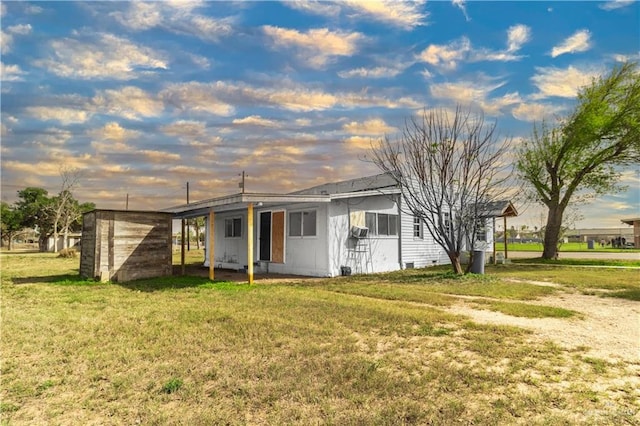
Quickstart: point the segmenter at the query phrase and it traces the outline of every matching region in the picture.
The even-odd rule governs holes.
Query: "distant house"
[[[66,236],[67,240],[66,248],[74,248],[80,242],[81,238],[81,233],[77,232],[73,232],[75,233],[70,233]],[[47,239],[47,251],[53,252],[55,247],[54,246],[55,238],[52,236]],[[61,234],[58,237],[57,250],[61,250],[65,246],[64,244],[65,236]]]
[[[166,209],[179,219],[208,216],[205,242],[206,250],[204,266],[210,266],[209,259],[213,260],[215,268],[247,269],[274,273],[329,277],[343,274],[381,272],[448,263],[449,259],[444,250],[434,242],[422,220],[402,212],[400,207],[403,202],[402,192],[388,175],[382,174],[368,177],[326,184],[287,194],[266,194],[244,193],[221,197]],[[487,205],[484,232],[480,232],[476,246],[488,252],[493,252],[494,217],[518,214],[509,201]]]

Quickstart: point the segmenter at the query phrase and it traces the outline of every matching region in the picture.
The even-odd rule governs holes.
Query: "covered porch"
[[[208,268],[208,275],[210,280],[216,279],[216,265],[221,266],[222,262],[216,262],[216,220],[217,216],[237,213],[246,219],[246,226],[241,223],[239,228],[245,232],[239,232],[233,219],[225,223],[224,233],[229,232],[237,244],[242,245],[246,252],[246,280],[252,285],[254,281],[254,269],[257,260],[267,262],[284,263],[287,226],[286,212],[288,207],[307,204],[322,204],[331,202],[330,196],[325,194],[313,195],[292,195],[249,193],[240,193],[177,206],[163,210],[173,214],[173,218],[181,220],[181,255],[180,274],[186,274],[185,251],[186,220],[198,217],[207,217],[206,258],[204,263]],[[218,233],[221,228],[218,223]],[[220,267],[218,271],[225,271]],[[256,221],[256,209],[258,212]]]

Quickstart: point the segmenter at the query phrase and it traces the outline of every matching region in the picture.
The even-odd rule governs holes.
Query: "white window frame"
[[[398,237],[399,233],[399,215],[391,213],[365,212],[365,222],[369,230],[369,235],[379,237]],[[387,221],[387,234],[380,234],[380,216],[386,217]],[[390,222],[390,218],[395,218],[395,233],[391,234],[389,230],[391,221]],[[371,215],[373,215],[375,223],[375,226],[370,226],[371,219],[367,222],[367,217],[371,218]]]
[[[290,238],[317,238],[318,234],[318,216],[317,209],[307,209],[301,210],[289,211],[286,220],[287,224],[286,224],[288,231],[287,236]],[[314,234],[305,235],[305,213],[309,214],[313,213],[315,217],[314,230]],[[297,215],[298,213],[300,216],[300,224],[299,235],[292,235],[292,225],[294,225],[296,221],[292,219],[292,215]]]
[[[487,230],[486,219],[480,218],[476,220],[476,241],[482,242],[486,242],[487,240]]]
[[[413,219],[413,235],[414,239],[424,239],[424,235],[423,220],[418,216],[414,216]]]
[[[242,217],[231,217],[229,218],[225,218],[224,223],[224,234],[225,238],[229,239],[236,238],[242,238],[243,230],[242,232],[243,225],[242,221]],[[239,235],[236,235],[235,230],[236,232],[235,221],[239,221]],[[228,229],[228,222],[231,222],[231,235],[228,235],[227,231]]]

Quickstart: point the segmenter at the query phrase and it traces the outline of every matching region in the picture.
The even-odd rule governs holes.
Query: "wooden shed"
[[[80,266],[80,275],[86,278],[123,282],[138,279],[172,275],[172,248],[171,244],[172,224],[172,214],[163,212],[139,211],[94,210],[83,215]]]

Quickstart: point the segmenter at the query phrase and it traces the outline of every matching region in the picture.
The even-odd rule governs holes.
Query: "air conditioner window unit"
[[[353,226],[352,225],[351,232],[351,236],[358,239],[365,238],[369,235],[368,234],[369,229],[365,227]]]

